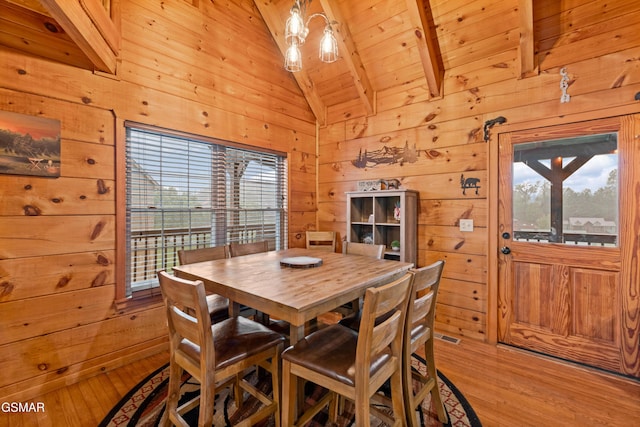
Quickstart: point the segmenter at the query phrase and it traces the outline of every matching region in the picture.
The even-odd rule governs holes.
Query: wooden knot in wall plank
[[[14,289],[14,285],[7,281],[0,283],[0,298],[3,298],[8,296],[12,293]]]
[[[92,282],[91,287],[98,287],[102,286],[106,283],[107,275],[108,277],[108,272],[106,271],[102,271],[96,276]]]
[[[95,240],[101,233],[106,225],[104,221],[101,221],[97,223],[92,232],[90,238],[91,241]]]
[[[70,275],[66,275],[66,276],[61,277],[57,284],[56,283],[56,288],[62,288],[68,285],[68,284],[71,280],[71,276]]]
[[[97,182],[98,194],[102,194],[100,195],[106,194],[110,191],[110,187],[107,187],[103,179],[98,179]]]
[[[26,205],[23,207],[25,216],[37,216],[41,215],[41,210],[37,207],[30,205]]]
[[[96,260],[97,264],[104,266],[106,266],[110,264],[111,263],[109,259],[105,256],[102,254],[98,254]]]

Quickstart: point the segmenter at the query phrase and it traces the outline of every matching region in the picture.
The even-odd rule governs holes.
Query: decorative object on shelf
[[[462,191],[462,195],[466,195],[466,189],[470,188],[474,188],[475,190],[475,194],[478,195],[479,193],[479,189],[481,188],[479,185],[480,179],[471,177],[469,178],[464,178],[464,174],[461,174],[461,179],[460,179]]]
[[[358,191],[376,191],[381,189],[381,180],[365,180],[363,181],[358,181],[357,183]]]
[[[400,221],[401,217],[401,208],[400,201],[399,201],[395,203],[394,211],[393,215],[395,220],[398,221]]]
[[[378,150],[369,151],[365,149],[364,154],[360,148],[360,150],[357,159],[351,162],[355,167],[360,168],[374,167],[383,164],[393,164],[400,163],[401,165],[405,163],[415,163],[419,156],[420,152],[414,143],[413,148],[409,148],[408,141],[403,148],[385,146]]]
[[[397,240],[393,240],[390,245],[392,250],[395,251],[400,251],[400,242]]]
[[[374,221],[374,215],[372,214],[370,214],[368,218],[368,223],[373,223]]]
[[[333,33],[332,24],[337,24],[337,22],[330,22],[327,16],[323,13],[315,13],[309,16],[305,21],[304,17],[306,13],[307,5],[313,0],[295,0],[293,5],[290,10],[290,15],[286,22],[285,31],[285,42],[288,47],[285,53],[285,70],[292,72],[300,71],[302,68],[302,58],[299,46],[303,45],[309,32],[308,25],[311,19],[315,17],[322,17],[326,24],[323,35],[320,41],[319,53],[319,57],[322,62],[328,63],[335,62],[338,57],[338,48],[337,41]]]
[[[560,98],[560,103],[568,103],[570,100],[570,96],[567,92],[567,90],[569,86],[569,77],[565,67],[564,67],[560,69],[561,78],[560,83],[560,87],[562,91],[561,100]]]
[[[399,189],[400,185],[400,181],[397,179],[389,179],[387,182],[387,189],[390,190],[395,189]]]
[[[496,124],[504,124],[507,120],[503,116],[499,116],[494,119],[490,120],[487,120],[484,125],[484,142],[488,142],[490,138],[489,129],[493,127]]]
[[[378,181],[379,183],[380,190],[394,190],[399,189],[400,185],[400,181],[397,179],[394,178],[390,179],[381,179]]]
[[[51,177],[56,178],[60,176],[61,155],[61,146],[60,139],[61,125],[59,120],[45,118],[5,111],[0,111],[0,148],[3,152],[0,156],[0,173],[6,174]]]
[[[372,233],[366,233],[362,236],[361,243],[369,244],[373,244],[374,242]]]

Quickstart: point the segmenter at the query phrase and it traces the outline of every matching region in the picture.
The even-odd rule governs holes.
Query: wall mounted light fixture
[[[336,61],[338,57],[338,48],[337,41],[333,33],[332,24],[324,13],[317,13],[310,15],[305,22],[306,7],[312,0],[296,0],[290,10],[290,15],[286,22],[285,31],[285,42],[288,47],[285,53],[285,70],[292,72],[300,71],[302,68],[302,57],[299,47],[303,45],[309,32],[308,25],[311,19],[318,16],[323,18],[326,24],[323,35],[320,42],[319,53],[319,57],[322,62],[329,63]]]

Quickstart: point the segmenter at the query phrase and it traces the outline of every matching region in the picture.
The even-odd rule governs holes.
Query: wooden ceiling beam
[[[535,59],[535,43],[533,17],[533,9],[532,0],[519,0],[518,5],[520,35],[519,46],[518,75],[522,78],[537,75],[537,65]]]
[[[284,30],[286,19],[280,12],[276,4],[276,0],[253,0],[284,58],[287,48],[284,38]],[[304,70],[292,73],[318,122],[322,126],[326,125],[327,109],[316,90],[314,85],[309,76]]]
[[[432,18],[431,8],[428,0],[406,0],[407,7],[410,19],[424,71],[427,82],[430,98],[434,98],[441,97],[444,78],[444,67],[439,52],[439,48],[431,36]]]
[[[97,70],[114,74],[116,70],[116,57],[119,52],[113,50],[119,48],[120,36],[115,26],[111,26],[110,17],[94,21],[96,13],[108,14],[97,0],[68,1],[64,0],[39,0],[42,5],[86,55]],[[101,12],[98,7],[103,8]]]
[[[348,69],[351,75],[357,91],[367,113],[367,115],[371,115],[375,114],[375,92],[362,62],[360,55],[352,39],[346,20],[343,16],[337,3],[335,0],[320,0],[321,7],[334,28],[337,35],[338,50]]]

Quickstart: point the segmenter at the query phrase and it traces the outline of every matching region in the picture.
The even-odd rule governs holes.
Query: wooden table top
[[[219,260],[209,261],[174,267],[176,276],[192,280],[202,280],[207,290],[224,296],[237,303],[245,305],[290,323],[292,327],[302,327],[305,322],[364,295],[366,288],[387,283],[403,275],[414,264],[388,260],[380,260],[369,257],[343,254],[311,249],[288,249]],[[300,256],[322,258],[322,266],[306,268],[284,267],[280,265],[280,259]]]

